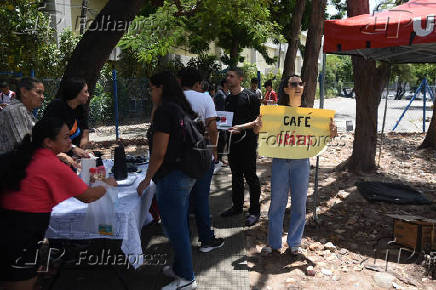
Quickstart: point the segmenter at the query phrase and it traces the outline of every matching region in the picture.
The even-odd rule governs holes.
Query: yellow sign
[[[335,111],[331,110],[282,106],[261,106],[262,121],[263,125],[259,133],[259,146],[258,151],[261,156],[290,159],[301,159],[316,156],[323,152],[326,146],[330,141],[330,119],[334,118]]]

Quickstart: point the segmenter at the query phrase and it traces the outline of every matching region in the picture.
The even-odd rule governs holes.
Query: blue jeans
[[[176,275],[190,281],[194,280],[191,243],[188,226],[187,218],[189,206],[189,199],[190,193],[195,181],[195,179],[189,177],[180,170],[174,170],[158,181],[156,195],[162,221],[165,230],[174,250],[174,260],[173,269]]]
[[[274,158],[272,162],[271,193],[271,201],[268,216],[269,220],[268,233],[268,244],[274,249],[280,249],[282,246],[283,220],[288,198],[289,191],[291,188],[291,210],[290,223],[288,231],[287,242],[289,247],[299,246],[300,244],[304,229],[306,216],[306,206],[309,177],[310,170],[309,159],[284,159]]]
[[[211,166],[208,172],[202,177],[196,181],[192,189],[191,193],[191,197],[193,209],[195,214],[195,218],[198,231],[199,241],[203,243],[208,241],[214,237],[214,232],[211,228],[210,219],[210,209],[209,204],[210,186],[212,178],[215,165],[214,161],[211,161]]]

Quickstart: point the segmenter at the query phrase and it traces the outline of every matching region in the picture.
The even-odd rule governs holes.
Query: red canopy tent
[[[405,4],[401,5],[389,10],[372,15],[366,14],[341,20],[333,20],[325,21],[324,34],[325,39],[324,44],[324,52],[334,54],[359,55],[364,57],[391,63],[436,63],[436,0],[412,0]]]

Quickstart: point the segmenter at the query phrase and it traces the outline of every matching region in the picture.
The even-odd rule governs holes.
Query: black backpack
[[[180,137],[182,138],[184,147],[178,161],[179,161],[179,167],[184,173],[193,178],[197,179],[203,177],[210,168],[212,160],[212,153],[210,148],[208,148],[208,143],[202,133],[204,133],[204,124],[200,118],[193,119],[187,114],[183,114],[184,116],[181,125]]]

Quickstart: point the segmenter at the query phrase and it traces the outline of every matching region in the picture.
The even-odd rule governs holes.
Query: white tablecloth
[[[115,205],[115,221],[113,227],[113,235],[101,235],[88,232],[86,222],[87,204],[80,201],[75,198],[68,199],[54,207],[51,215],[50,224],[46,234],[46,238],[57,239],[71,239],[76,240],[105,238],[106,239],[118,239],[122,240],[122,244],[121,248],[125,255],[133,257],[131,261],[135,269],[143,263],[142,251],[140,235],[142,226],[152,221],[152,217],[149,210],[155,191],[155,185],[152,183],[140,198],[136,191],[137,186],[144,179],[147,166],[140,166],[143,172],[128,175],[138,175],[133,185],[121,187],[117,187],[118,193],[118,201]]]

